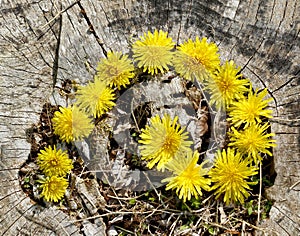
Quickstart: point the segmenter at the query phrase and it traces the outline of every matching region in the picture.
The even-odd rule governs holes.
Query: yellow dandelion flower
[[[94,82],[90,82],[85,86],[80,86],[78,89],[76,96],[77,100],[76,104],[82,109],[86,111],[87,113],[93,115],[96,119],[97,115],[99,117],[104,114],[112,108],[115,104],[112,100],[116,99],[115,98],[115,94],[114,94],[112,89],[106,86],[105,82],[100,80],[99,78],[96,78]]]
[[[202,189],[209,191],[210,187],[209,186],[211,182],[210,179],[203,177],[208,173],[208,169],[203,168],[204,162],[200,165],[197,164],[199,157],[198,151],[193,152],[191,150],[187,152],[186,157],[184,156],[177,157],[173,159],[168,163],[166,164],[166,168],[170,170],[173,173],[172,176],[161,181],[164,182],[168,182],[167,187],[166,185],[166,190],[172,189],[176,189],[176,193],[179,197],[179,199],[183,199],[184,202],[191,199],[191,196],[195,196],[196,199],[198,199],[198,195],[202,196]]]
[[[169,34],[161,30],[159,31],[155,30],[153,34],[148,30],[148,36],[145,32],[143,36],[132,45],[133,56],[138,62],[138,67],[143,69],[144,72],[148,70],[149,73],[153,74],[157,74],[159,69],[162,73],[165,70],[169,70],[168,66],[172,64],[171,62],[173,54],[171,51],[174,47],[174,43],[171,38],[167,36]]]
[[[66,150],[64,153],[61,149],[57,150],[55,146],[54,146],[53,150],[51,146],[49,146],[44,149],[46,150],[41,150],[39,154],[38,152],[37,162],[40,168],[44,173],[45,175],[50,176],[63,176],[67,174],[73,168],[72,161],[69,157]]]
[[[218,48],[215,43],[208,43],[206,38],[202,38],[201,42],[197,36],[195,41],[189,40],[178,47],[178,51],[175,54],[173,61],[174,66],[176,72],[180,74],[183,77],[188,80],[194,80],[194,77],[201,82],[209,76],[219,68],[220,64],[219,54],[217,54]]]
[[[276,146],[275,140],[269,138],[276,135],[273,133],[266,134],[266,130],[270,127],[268,123],[264,124],[265,125],[254,124],[239,132],[232,126],[232,133],[229,133],[229,136],[231,136],[229,145],[237,148],[241,153],[253,158],[256,165],[261,159],[259,153],[265,153],[271,156],[273,155],[268,149]]]
[[[64,141],[68,143],[73,141],[82,139],[85,137],[89,136],[89,135],[93,129],[94,125],[92,124],[92,120],[83,112],[76,106],[75,106],[67,108],[61,107],[60,106],[60,111],[56,111],[52,120],[54,132],[54,134],[58,135],[62,141]]]
[[[227,152],[225,149],[216,153],[216,158],[215,162],[214,167],[210,170],[209,175],[213,184],[210,190],[216,190],[214,193],[217,199],[221,194],[225,194],[223,200],[227,205],[231,202],[239,201],[241,203],[250,196],[249,192],[246,190],[250,190],[249,185],[253,185],[257,182],[250,182],[246,180],[252,176],[257,174],[257,168],[250,165],[251,160],[247,159],[242,160],[242,155],[234,150],[228,147]]]
[[[126,87],[126,85],[130,84],[129,78],[130,79],[134,77],[134,67],[130,60],[129,60],[127,55],[124,55],[120,52],[108,52],[107,57],[100,60],[97,67],[97,77],[99,78],[111,87],[116,86],[120,91],[121,87],[121,86]]]
[[[48,177],[44,180],[37,181],[42,184],[40,186],[42,190],[41,195],[47,201],[52,201],[57,202],[61,199],[62,199],[68,186],[68,182],[66,178],[55,176],[50,176],[52,177]]]
[[[191,141],[187,141],[188,137],[188,133],[183,131],[185,128],[177,124],[178,117],[176,116],[173,121],[171,119],[169,115],[164,115],[162,119],[157,115],[150,119],[150,125],[146,125],[146,127],[140,131],[142,131],[140,138],[139,143],[144,144],[140,146],[142,159],[149,161],[147,167],[152,168],[157,162],[157,169],[164,171],[164,167],[166,163],[167,163],[176,156],[190,149]]]
[[[246,79],[241,79],[242,74],[238,74],[241,68],[237,68],[233,61],[227,62],[221,67],[219,72],[209,80],[208,79],[207,88],[211,95],[210,102],[212,104],[216,104],[217,109],[222,109],[227,108],[228,105],[231,104],[234,99],[239,99],[243,97],[243,94],[249,90],[246,86],[249,85],[249,81]]]
[[[251,87],[249,92],[248,97],[245,97],[237,101],[232,102],[231,106],[228,107],[229,115],[230,117],[227,119],[232,122],[235,127],[239,127],[241,124],[245,123],[245,128],[246,128],[250,125],[257,123],[261,123],[261,119],[262,115],[263,117],[272,118],[271,113],[272,115],[272,111],[270,110],[265,109],[268,105],[269,102],[273,100],[271,98],[264,100],[263,99],[267,94],[267,89],[265,89],[261,92],[258,95],[258,90],[256,90],[254,94]]]

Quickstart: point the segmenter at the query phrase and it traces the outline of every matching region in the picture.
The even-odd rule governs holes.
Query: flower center
[[[186,68],[190,71],[196,73],[203,70],[203,64],[201,60],[197,58],[189,56],[186,56],[186,60],[183,62],[183,66]]]
[[[203,67],[205,64],[205,63],[204,59],[198,56],[195,56],[195,58],[197,62],[197,64],[201,64]]]
[[[95,92],[92,96],[92,100],[95,104],[99,99],[99,93],[100,92],[96,91]]]
[[[196,175],[194,174],[196,174],[194,170],[188,167],[187,168],[184,172],[183,170],[183,173],[181,175],[183,178],[184,179],[187,181],[192,182],[192,181]]]
[[[82,122],[80,122],[82,118],[76,117],[74,116],[72,121],[71,122],[71,131],[73,136],[75,130],[76,133],[76,131],[81,129]]]
[[[48,184],[48,188],[50,192],[51,192],[55,191],[56,187],[56,183],[54,182],[49,182]]]
[[[161,56],[161,54],[159,50],[159,47],[155,46],[149,46],[148,49],[148,53],[147,53],[149,57],[150,60],[155,61],[159,60],[159,56]]]
[[[50,161],[50,164],[53,166],[57,166],[58,165],[58,161],[56,157]]]
[[[239,178],[238,174],[237,176],[238,170],[233,166],[227,166],[229,167],[225,170],[225,174],[228,182],[233,183],[237,182]]]
[[[111,77],[115,77],[119,75],[119,71],[117,67],[113,66],[112,65],[109,69],[109,72],[108,72]]]
[[[162,149],[169,152],[175,153],[177,151],[179,143],[177,138],[173,136],[177,134],[170,134],[166,136],[162,146]]]
[[[256,104],[252,103],[249,104],[245,107],[246,113],[250,119],[253,119],[258,116],[257,113],[257,109]]]
[[[230,89],[231,85],[232,84],[228,81],[223,81],[220,83],[220,87],[219,87],[221,92],[224,94]]]
[[[246,142],[248,147],[249,146],[250,146],[255,143],[255,137],[251,136],[252,137],[247,137]]]

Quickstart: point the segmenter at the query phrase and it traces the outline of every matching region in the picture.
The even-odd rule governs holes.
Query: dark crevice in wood
[[[54,59],[52,67],[52,82],[53,80],[52,88],[54,88],[57,82],[58,71],[59,67],[59,55],[61,39],[62,25],[62,15],[60,15],[58,19],[58,25],[59,23],[58,29],[57,36],[55,32],[51,26],[51,30],[53,34],[53,36],[54,34],[57,40],[54,55]],[[62,7],[61,4],[60,7]]]
[[[230,22],[230,24],[227,30],[225,32],[224,30],[224,35],[231,35],[230,33],[231,27],[232,29],[233,22]],[[240,8],[240,4],[241,2],[239,1],[236,12],[235,13],[233,19],[233,21],[236,21],[236,15]],[[231,54],[233,49],[236,45],[235,43],[230,49],[230,54]],[[243,28],[243,24],[244,24],[242,21],[242,26]],[[240,33],[241,28],[239,31]]]
[[[281,209],[277,207],[276,208],[280,213],[284,215],[284,217],[283,215],[281,222],[284,218],[288,218],[290,222],[294,223],[295,225],[296,226],[296,225],[300,226],[299,223],[300,222],[296,222],[290,217],[288,216],[293,212],[286,210],[288,209],[284,210],[287,212],[283,212],[282,209]],[[300,232],[299,227],[296,227],[296,228],[298,232]]]
[[[49,223],[45,221],[45,218],[43,222],[43,220],[38,221],[39,218],[37,217],[32,216],[28,215],[25,215],[24,213],[23,217],[29,220],[29,221],[38,225],[42,227],[40,228],[43,228],[48,229],[48,230],[53,232],[56,233],[56,230],[48,224]],[[34,207],[34,205],[30,206],[33,207]],[[52,217],[55,218],[55,217],[56,216]]]
[[[123,0],[123,6],[126,11],[127,15],[128,18],[130,16],[129,11],[129,10],[126,5],[126,0]]]
[[[269,25],[274,15],[275,3],[276,0],[273,0],[273,2],[271,10],[271,13],[268,23]]]
[[[177,45],[179,45],[180,36],[181,32],[181,26],[182,28],[181,23],[180,21],[180,23],[177,35],[176,44]]]
[[[287,81],[283,84],[281,85],[277,88],[272,91],[272,93],[274,93],[283,88],[284,88],[289,84],[295,79],[298,79],[299,81],[299,77],[297,77],[297,76],[300,72],[299,70],[297,74],[296,75],[296,76],[292,77]]]
[[[92,33],[96,40],[98,44],[101,48],[103,53],[105,56],[106,58],[107,56],[107,52],[104,47],[104,45],[101,41],[95,30],[93,25],[90,20],[84,8],[80,2],[80,1],[78,2],[77,3],[81,10],[81,14],[82,14],[86,22],[89,27],[89,31]]]
[[[285,19],[287,6],[288,4],[288,0],[286,0],[285,3],[284,9],[283,12],[282,19],[280,21],[278,26],[276,30],[275,38],[276,38],[279,31],[279,29],[280,29],[282,24]]]
[[[47,24],[43,26],[43,28],[48,25],[50,24],[50,26],[46,32],[50,30],[52,31],[52,26],[54,25],[57,18],[61,17],[64,12],[66,12],[75,5],[79,2],[81,1],[79,0],[78,0],[74,2],[64,9],[62,10],[49,21],[46,19],[47,21]],[[43,36],[46,34],[42,32],[41,31],[38,37],[37,36],[38,40]],[[62,7],[61,1],[60,3],[60,7]],[[43,13],[45,13],[43,11],[41,7],[40,8]],[[45,16],[45,14],[44,14],[44,18],[46,18]],[[53,20],[54,22],[52,25]]]
[[[275,105],[276,115],[277,117],[279,113],[277,108],[278,106],[277,100],[273,94],[273,92],[268,89],[267,87],[269,87],[265,84],[264,80],[251,69],[250,68],[246,68],[257,77],[262,84],[263,84],[264,88],[267,88],[267,89],[268,93],[270,96],[271,97],[273,98]],[[245,68],[247,64],[243,67],[244,68]],[[241,70],[242,72],[242,69]]]
[[[39,33],[37,37],[37,41],[40,41],[43,37],[47,35],[47,33],[52,31],[53,32],[52,28],[56,23],[57,25],[57,21],[56,19],[53,23],[49,24],[49,27],[44,31],[39,31]]]
[[[294,8],[293,6],[294,11],[293,9],[292,19],[298,19],[299,15],[299,11],[297,14],[297,9],[300,9],[298,8],[297,8],[297,4],[299,4],[299,1],[295,1]]]
[[[166,12],[167,16],[166,17],[167,19],[166,20],[167,22],[168,32],[170,32],[169,21],[170,7],[170,0],[167,0],[167,8]]]
[[[11,196],[16,194],[17,193],[22,192],[22,190],[20,189],[18,190],[17,190],[6,195],[0,198],[0,202],[1,202],[5,199]]]
[[[18,42],[16,42],[12,44],[11,43],[12,47],[16,50],[15,51],[10,53],[15,55],[14,59],[15,58],[19,56],[15,54],[19,53],[17,54],[21,53],[23,59],[24,57],[28,63],[34,68],[36,69],[38,68],[34,65],[32,63],[26,55],[26,54],[21,51],[24,50],[22,47],[24,43]],[[5,26],[8,31],[9,31],[12,36],[14,36],[14,34],[12,33],[10,28],[6,25]],[[4,41],[8,41],[6,35],[6,39],[3,35],[3,38],[6,40]],[[25,18],[25,14],[23,17]],[[16,69],[15,67],[12,69]],[[19,37],[14,37],[17,38]],[[20,32],[19,30],[18,32]],[[9,39],[11,39],[10,37]]]
[[[23,217],[24,214],[34,206],[32,205],[33,206],[29,206],[29,208],[28,208],[24,211],[20,211],[17,206],[16,209],[20,214],[20,216],[15,218],[15,220],[10,223],[12,224],[8,225],[6,226],[8,226],[4,232],[3,233],[4,236],[6,233],[7,232],[12,228],[14,224],[18,222],[21,217]],[[26,199],[25,197],[21,202]]]
[[[9,210],[5,212],[2,212],[3,215],[5,215],[11,212],[12,211],[14,211],[16,207],[26,199],[28,198],[26,197],[21,198],[23,199],[17,199],[19,200],[16,204],[12,205],[8,208]],[[4,220],[5,222],[5,218],[1,220],[0,223],[1,224]]]
[[[286,235],[293,236],[291,235],[290,235],[286,229],[282,226],[280,225],[281,221],[285,218],[283,217],[278,220],[276,220],[277,225],[286,233],[288,234]]]
[[[19,168],[20,167],[16,168],[13,168],[1,169],[0,172],[9,171],[14,170],[18,170]]]

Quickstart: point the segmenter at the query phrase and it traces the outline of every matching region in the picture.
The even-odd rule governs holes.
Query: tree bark
[[[99,59],[109,50],[129,52],[130,41],[145,32],[157,28],[168,31],[170,36],[178,43],[195,36],[206,37],[218,44],[222,60],[232,59],[242,67],[242,72],[258,88],[268,88],[269,96],[274,99],[272,106],[274,117],[271,121],[272,132],[276,133],[277,146],[274,150],[275,169],[277,176],[274,185],[267,192],[268,196],[275,201],[270,213],[270,218],[258,226],[266,228],[267,235],[300,235],[300,221],[300,185],[299,181],[300,171],[299,153],[300,137],[300,104],[299,53],[300,49],[299,22],[300,2],[296,0],[249,0],[245,1],[233,0],[216,1],[170,0],[163,1],[149,0],[77,0],[42,0],[38,1],[12,0],[0,0],[0,141],[0,226],[0,235],[79,235],[81,224],[72,223],[73,218],[54,208],[43,208],[34,204],[22,190],[19,183],[19,168],[27,160],[30,150],[30,145],[26,131],[30,126],[38,121],[42,106],[50,98],[55,84],[66,79],[72,79],[81,84],[91,77],[86,67],[94,67]]]

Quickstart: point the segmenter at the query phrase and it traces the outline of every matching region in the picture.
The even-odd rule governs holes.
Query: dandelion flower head
[[[82,111],[76,106],[72,106],[74,107],[63,108],[65,107],[60,107],[59,111],[54,112],[54,116],[52,119],[54,134],[58,135],[61,140],[66,142],[69,143],[76,140],[80,140],[84,138],[85,137],[89,136],[94,127],[93,123],[92,125],[92,120]]]
[[[139,142],[144,145],[140,145],[142,159],[149,161],[147,167],[152,168],[157,162],[157,169],[164,171],[165,164],[167,163],[176,156],[190,149],[192,142],[187,140],[188,138],[188,133],[183,131],[185,128],[177,124],[178,117],[176,116],[173,121],[171,119],[169,115],[164,115],[162,119],[157,115],[150,119],[150,125],[146,125],[146,127],[140,131],[142,131]]]
[[[97,79],[96,77],[94,82],[90,82],[85,86],[80,86],[78,89],[76,96],[78,106],[89,114],[93,115],[96,119],[97,115],[99,117],[104,114],[112,108],[115,104],[112,100],[116,99],[115,98],[115,95],[112,89],[106,86],[106,83],[98,78]]]
[[[219,68],[220,64],[219,54],[217,54],[218,48],[215,43],[208,43],[205,37],[201,40],[197,37],[196,37],[195,41],[189,40],[178,47],[178,51],[176,51],[173,62],[176,72],[180,74],[183,77],[188,80],[194,80],[194,77],[201,82],[201,81],[211,75],[215,70]]]
[[[120,52],[108,52],[107,54],[107,58],[104,58],[99,61],[97,68],[97,77],[104,81],[105,83],[111,87],[116,86],[120,91],[121,87],[121,86],[126,87],[126,85],[130,84],[129,78],[130,79],[134,77],[134,67],[130,60],[129,60],[127,55],[122,55],[122,53]]]
[[[241,124],[245,123],[245,128],[253,124],[262,122],[261,117],[263,117],[272,118],[271,113],[272,115],[272,110],[265,109],[268,105],[269,102],[272,101],[272,98],[266,99],[264,101],[264,98],[267,94],[267,89],[265,89],[261,92],[259,94],[257,89],[254,94],[251,87],[248,96],[241,99],[237,101],[232,102],[231,106],[228,107],[229,115],[230,117],[227,119],[232,122],[235,127],[239,127]]]
[[[213,184],[210,190],[215,190],[214,194],[215,194],[217,199],[220,195],[224,194],[223,200],[227,205],[231,202],[239,201],[241,203],[250,196],[249,192],[246,190],[250,190],[249,185],[253,185],[257,182],[250,182],[246,180],[250,177],[257,174],[257,168],[253,166],[250,166],[251,160],[247,159],[242,159],[242,155],[233,149],[229,148],[226,150],[218,151],[216,154],[216,159],[214,165],[214,167],[210,170],[209,175]]]
[[[147,71],[152,74],[157,74],[159,69],[162,73],[165,70],[169,71],[169,67],[172,63],[171,62],[173,54],[171,50],[174,48],[174,43],[170,37],[168,37],[168,33],[161,30],[155,30],[153,34],[148,30],[148,34],[144,33],[144,36],[141,36],[140,39],[135,42],[132,46],[133,56],[138,62],[138,67],[140,68],[144,67],[143,72]]]
[[[66,151],[64,151],[64,152],[60,149],[57,150],[55,146],[54,146],[53,150],[51,146],[49,146],[42,150],[38,153],[37,162],[40,168],[44,173],[47,176],[55,176],[53,175],[59,176],[63,176],[67,174],[73,168],[72,161],[69,157]]]
[[[231,104],[234,99],[239,99],[243,97],[243,94],[249,90],[246,86],[249,85],[249,81],[246,79],[241,79],[242,74],[239,74],[240,68],[237,68],[233,61],[227,62],[220,68],[218,73],[208,80],[207,87],[209,91],[212,95],[210,99],[210,103],[213,104],[215,103],[218,109],[222,109],[226,108],[230,104]]]
[[[184,202],[191,199],[191,196],[195,196],[196,199],[198,199],[198,195],[202,196],[201,188],[209,191],[210,187],[209,186],[211,182],[210,179],[203,177],[208,173],[208,169],[203,168],[204,162],[200,165],[197,164],[199,157],[198,151],[194,152],[191,150],[187,152],[186,156],[180,156],[173,159],[168,163],[166,164],[166,168],[172,172],[172,176],[161,181],[164,182],[168,182],[167,187],[166,185],[166,190],[172,189],[176,189],[176,193],[179,197],[179,199],[183,199]]]
[[[66,178],[55,176],[50,176],[52,177],[48,177],[44,180],[40,180],[39,183],[41,183],[41,186],[40,186],[42,190],[41,195],[47,201],[52,201],[57,202],[61,199],[62,199],[68,186],[68,182]]]
[[[229,146],[235,147],[239,150],[241,154],[246,154],[249,158],[252,157],[256,165],[261,159],[259,153],[265,153],[271,156],[273,155],[268,149],[272,147],[276,146],[275,140],[269,138],[276,135],[273,133],[266,133],[266,130],[270,127],[268,123],[264,124],[265,125],[255,124],[250,126],[241,131],[239,131],[232,127],[232,133],[229,133],[230,137],[230,141]]]

